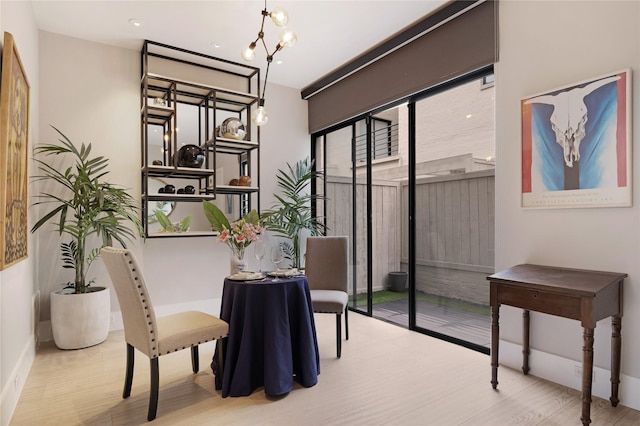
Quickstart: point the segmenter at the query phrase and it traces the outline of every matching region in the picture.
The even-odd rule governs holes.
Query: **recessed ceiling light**
[[[130,20],[129,18],[129,23],[132,25],[136,27],[138,27],[142,26],[142,22],[135,18],[131,18]]]
[[[216,42],[211,42],[211,44],[214,48],[218,49],[216,48],[220,48],[220,44]]]
[[[281,64],[284,62],[282,60],[278,60],[277,62],[276,60],[276,64],[280,65]]]
[[[467,114],[466,117],[468,119],[472,117],[472,114]]]

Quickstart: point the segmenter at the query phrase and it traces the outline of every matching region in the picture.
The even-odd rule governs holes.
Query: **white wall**
[[[96,151],[110,158],[112,181],[129,188],[135,193],[140,193],[140,126],[139,103],[140,53],[41,31],[41,78],[43,90],[41,98],[41,134],[44,140],[52,141],[55,135],[48,125],[53,124],[64,132],[74,141],[92,142]],[[195,238],[150,239],[134,248],[144,267],[154,306],[158,306],[209,300],[213,303],[221,297],[222,283],[229,270],[229,249],[211,237],[209,238]],[[276,190],[274,175],[276,170],[309,154],[309,139],[306,123],[306,102],[301,100],[298,91],[280,86],[270,84],[266,105],[271,120],[261,131],[261,201],[263,209],[273,201],[272,193]],[[58,288],[57,284],[68,279],[68,271],[60,270],[57,252],[59,241],[46,231],[38,233],[44,247],[39,254],[39,267],[44,304],[42,320],[49,320],[48,293]],[[92,271],[100,283],[110,286],[109,278],[101,262],[97,260]],[[112,291],[112,311],[119,311],[115,292]],[[249,248],[249,265],[258,264]],[[212,305],[212,312],[218,314],[220,309]],[[115,314],[114,325],[120,321]]]
[[[500,57],[496,69],[496,271],[521,263],[534,263],[577,268],[629,273],[624,285],[624,298],[621,403],[637,409],[640,405],[637,396],[640,385],[640,338],[640,293],[638,289],[640,276],[640,199],[639,195],[640,121],[640,3],[621,1],[501,1],[499,5]],[[520,100],[524,97],[618,70],[631,66],[633,74],[633,124],[636,130],[633,135],[634,205],[629,208],[616,208],[525,210],[520,207],[521,139]],[[531,343],[534,351],[531,362],[532,374],[579,387],[579,379],[573,376],[573,365],[582,361],[582,330],[578,322],[540,314],[532,313]],[[521,310],[503,307],[501,311],[501,363],[517,368],[521,367]],[[608,370],[610,361],[610,320],[602,320],[596,327],[594,362],[597,367]],[[608,373],[596,374],[595,394],[608,398]]]
[[[120,49],[45,32],[40,32],[40,76],[41,90],[40,103],[41,119],[39,123],[41,140],[36,142],[54,143],[60,138],[50,126],[55,126],[77,145],[91,143],[93,155],[103,155],[110,160],[109,180],[130,189],[133,194],[140,193],[140,156],[139,81],[139,55],[134,51]],[[49,293],[58,290],[67,282],[73,280],[73,271],[60,268],[59,238],[52,225],[46,225],[37,232],[40,246],[37,254],[37,284],[41,290],[42,312],[41,319],[49,320]],[[100,262],[95,262],[88,277],[97,276],[97,284],[110,286],[109,279]],[[49,336],[47,327],[42,330],[44,340]],[[115,292],[111,291],[111,297],[115,301]],[[141,257],[141,250],[136,251]]]
[[[37,247],[35,239],[30,234],[28,242],[28,258],[0,272],[0,384],[2,391],[0,399],[0,424],[7,424],[17,401],[35,354],[34,323],[32,315],[32,306],[37,296],[37,288],[34,283],[34,266],[37,260]],[[38,34],[32,14],[30,2],[10,2],[2,1],[0,5],[0,30],[10,32],[13,36],[30,84],[30,119],[29,128],[30,146],[38,139],[39,97],[38,62]],[[29,223],[33,223],[32,214]]]

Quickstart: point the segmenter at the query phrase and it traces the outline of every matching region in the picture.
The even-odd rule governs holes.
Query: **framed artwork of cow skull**
[[[627,69],[531,96],[521,100],[522,126],[522,206],[529,208],[577,208],[600,207],[624,207],[632,205],[631,174],[631,69]]]

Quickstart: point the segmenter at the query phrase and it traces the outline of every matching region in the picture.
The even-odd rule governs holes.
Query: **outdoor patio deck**
[[[417,299],[416,308],[416,322],[418,326],[440,333],[489,348],[490,344],[490,334],[491,318],[487,307],[487,313],[464,309],[453,306],[449,306],[445,303],[435,303]],[[380,303],[373,305],[373,317],[406,327],[408,326],[408,304],[406,299]]]

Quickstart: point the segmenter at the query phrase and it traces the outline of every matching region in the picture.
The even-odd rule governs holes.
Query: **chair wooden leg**
[[[336,322],[337,342],[337,358],[341,358],[341,325],[342,327],[341,320],[341,314],[336,314]]]
[[[345,326],[346,336],[346,340],[349,340],[349,332],[348,315],[348,308],[345,308]]]
[[[131,392],[132,383],[134,367],[135,356],[134,352],[134,348],[131,344],[127,344],[126,354],[127,361],[124,386],[123,395],[124,400],[129,397]]]
[[[159,358],[155,357],[157,358],[150,359],[150,371],[151,375],[150,382],[150,394],[147,421],[151,421],[155,419],[157,411],[158,400],[159,386],[159,366],[158,362]]]
[[[199,369],[199,352],[198,347],[199,346],[195,345],[191,347],[191,351],[192,369],[194,374],[198,373]]]

